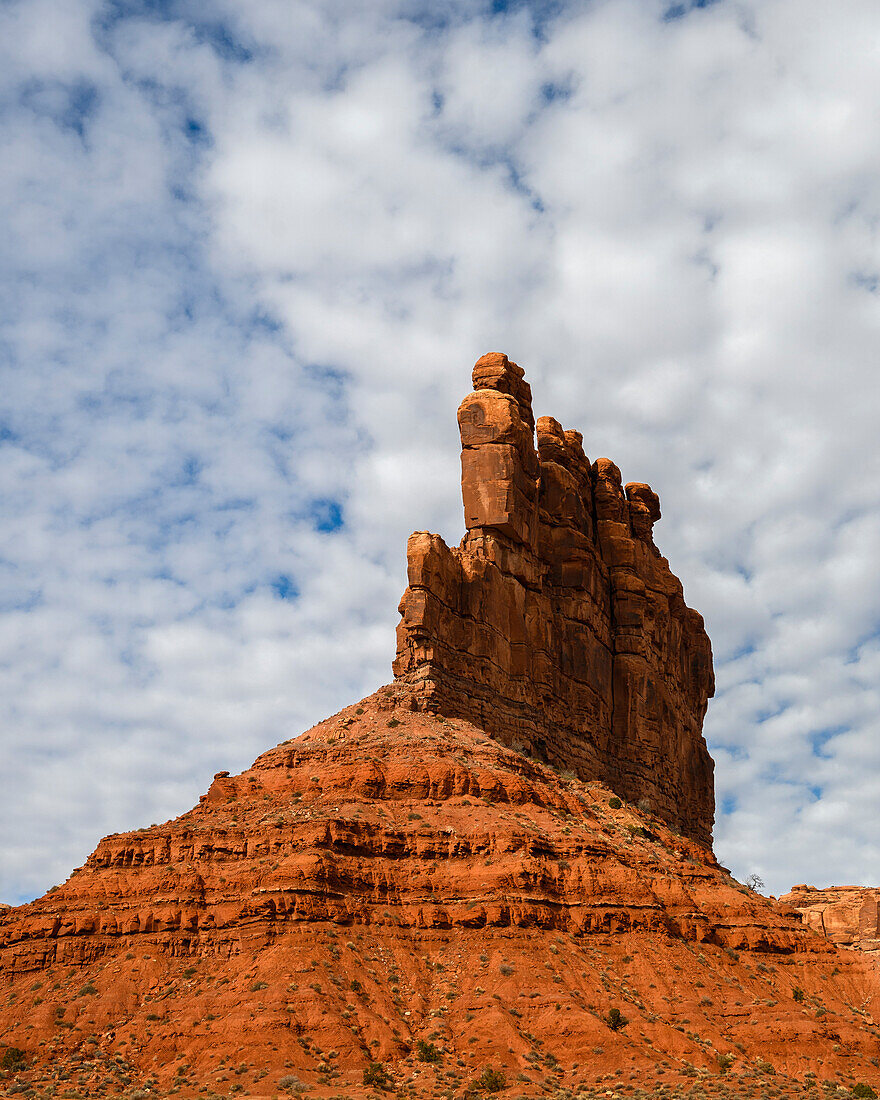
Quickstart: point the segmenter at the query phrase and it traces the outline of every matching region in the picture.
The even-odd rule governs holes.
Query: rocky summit
[[[606,457],[589,463],[579,431],[566,430],[551,416],[534,421],[530,390],[521,368],[501,353],[481,357],[473,371],[473,390],[457,410],[462,444],[462,488],[467,534],[459,547],[450,549],[439,536],[417,531],[407,545],[409,586],[402,600],[395,673],[428,709],[469,720],[504,742],[587,779],[600,778],[627,801],[644,806],[692,838],[710,845],[714,813],[713,766],[702,733],[702,723],[714,686],[711,647],[700,615],[685,605],[681,585],[653,543],[653,524],[661,517],[658,497],[645,483],[622,484],[619,468]]]
[[[580,1098],[869,1097],[880,1084],[879,979],[873,956],[834,943],[810,916],[813,896],[775,902],[736,882],[711,851],[712,779],[700,725],[713,680],[708,639],[651,539],[659,508],[647,485],[626,485],[609,461],[587,462],[580,437],[543,418],[533,445],[531,400],[520,369],[495,354],[477,363],[474,393],[462,404],[463,486],[468,533],[455,551],[430,534],[412,536],[394,683],[264,753],[240,776],[219,772],[195,808],[166,824],[107,837],[66,882],[30,904],[0,911],[0,1095],[55,1097],[253,1096],[474,1098],[480,1096]]]

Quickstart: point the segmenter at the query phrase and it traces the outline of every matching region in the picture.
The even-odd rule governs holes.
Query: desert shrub
[[[417,1041],[416,1054],[419,1061],[427,1063],[438,1063],[441,1059],[441,1051],[432,1043],[421,1039]]]
[[[390,1087],[392,1082],[388,1073],[383,1064],[379,1062],[373,1062],[363,1069],[363,1085],[383,1089]]]
[[[865,1083],[857,1083],[852,1090],[852,1096],[864,1100],[876,1100],[877,1094],[875,1090],[869,1085]]]
[[[290,1092],[299,1093],[305,1091],[306,1087],[296,1075],[291,1074],[283,1077],[278,1081],[278,1087]]]
[[[799,987],[794,987],[792,995],[794,1000],[798,1003],[803,1003],[805,999],[805,994],[803,990]]]
[[[614,1007],[609,1010],[605,1018],[606,1025],[613,1031],[618,1031],[627,1026],[629,1020],[621,1012],[618,1008]]]
[[[401,724],[399,720],[393,717],[387,721],[387,726],[390,728],[395,728]]]
[[[14,1047],[7,1047],[0,1058],[0,1068],[7,1070],[15,1070],[21,1067],[24,1062],[25,1056],[23,1051]]]
[[[363,989],[362,983],[356,979],[352,979],[350,983],[349,987],[351,991],[356,993],[360,993]]]
[[[504,976],[509,976],[514,973],[514,969],[510,966],[506,964],[502,964],[504,965],[499,966],[499,972]]]
[[[268,988],[268,983],[261,981],[254,981],[249,988],[251,992],[256,992]]]
[[[506,1077],[502,1072],[491,1067],[486,1067],[474,1083],[474,1087],[481,1091],[492,1093],[500,1092],[507,1087]]]
[[[608,804],[610,808],[615,809],[620,809],[622,806],[622,802],[620,798],[615,796],[610,798]]]
[[[735,1056],[731,1053],[717,1053],[717,1060],[719,1071],[722,1075],[728,1072],[735,1060]]]

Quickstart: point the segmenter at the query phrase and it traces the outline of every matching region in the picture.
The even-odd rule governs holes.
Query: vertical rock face
[[[566,430],[552,417],[533,418],[530,389],[519,366],[494,352],[476,362],[472,391],[457,411],[462,443],[462,492],[467,533],[459,547],[450,549],[439,536],[417,531],[408,542],[408,587],[401,602],[395,677],[406,683],[424,708],[475,722],[505,744],[526,750],[584,778],[602,779],[629,802],[646,801],[654,812],[692,838],[710,845],[714,813],[713,766],[700,729],[714,686],[711,647],[700,615],[685,605],[681,585],[653,543],[652,528],[660,516],[659,498],[645,483],[622,484],[620,470],[609,459],[588,460],[579,431]]]
[[[880,960],[880,889],[854,886],[831,887],[820,889],[802,884],[793,887],[790,893],[779,899],[781,903],[789,905],[798,910],[804,923],[813,930],[821,933],[838,945],[859,948]]]

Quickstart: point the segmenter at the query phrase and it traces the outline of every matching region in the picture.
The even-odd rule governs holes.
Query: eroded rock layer
[[[0,914],[0,1044],[23,1053],[15,1090],[61,1095],[138,1094],[193,1096],[237,1091],[270,1098],[307,1084],[318,1096],[364,1096],[363,1069],[377,1061],[408,1096],[466,1095],[487,1066],[504,1075],[515,1096],[571,1095],[602,1080],[644,1088],[724,1075],[725,1095],[745,1095],[772,1078],[776,1089],[795,1078],[880,1082],[875,970],[863,954],[841,950],[801,924],[794,913],[736,884],[705,848],[612,797],[605,785],[568,778],[503,746],[469,723],[413,710],[413,698],[393,685],[265,754],[241,775],[219,774],[196,809],[163,825],[107,837],[68,881],[35,902]]]
[[[710,845],[714,813],[713,764],[702,735],[702,723],[714,686],[711,647],[700,615],[686,606],[681,585],[653,543],[652,528],[660,513],[658,496],[642,482],[622,485],[620,471],[608,458],[589,462],[580,435],[547,416],[534,422],[530,390],[520,367],[498,352],[480,358],[473,371],[473,389],[457,411],[462,443],[462,492],[467,533],[459,547],[450,549],[438,535],[416,531],[408,543],[408,587],[402,599],[395,676],[410,686],[426,709],[468,719],[508,745],[522,749],[586,778],[601,779],[629,802],[642,803],[689,836]]]
[[[821,933],[838,945],[858,948],[880,959],[880,888],[845,886],[820,889],[802,884],[793,887],[791,892],[779,900],[798,910],[807,926]]]

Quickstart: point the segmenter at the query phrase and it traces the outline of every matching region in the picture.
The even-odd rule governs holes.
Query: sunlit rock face
[[[411,687],[427,710],[469,719],[498,739],[584,778],[602,780],[630,803],[641,803],[686,835],[710,845],[714,813],[713,766],[701,731],[707,703],[714,691],[711,646],[700,615],[685,605],[681,584],[653,543],[653,524],[661,517],[658,497],[646,483],[622,484],[619,468],[605,457],[589,462],[580,432],[565,429],[552,417],[533,418],[531,391],[521,368],[499,352],[483,356],[473,369],[473,387],[457,411],[462,445],[462,492],[467,533],[458,548],[449,548],[438,535],[416,531],[408,545],[409,586],[402,599],[395,676]]]
[[[880,959],[880,888],[845,886],[820,889],[802,884],[793,887],[791,892],[779,900],[798,910],[805,924],[824,935],[838,945],[858,948]]]
[[[624,1063],[650,1091],[719,1074],[718,1054],[731,1052],[730,1095],[752,1095],[756,1064],[772,1065],[774,1086],[810,1072],[880,1084],[878,1041],[872,1015],[852,1010],[874,1002],[878,974],[866,954],[838,947],[803,924],[796,913],[736,883],[706,848],[615,797],[599,780],[584,782],[511,750],[470,722],[423,711],[405,685],[393,684],[268,751],[239,776],[220,771],[196,807],[173,821],[104,838],[80,869],[41,899],[0,913],[0,1047],[23,1052],[15,1086],[41,1094],[75,1078],[79,1095],[226,1095],[232,1077],[251,1096],[287,1095],[281,1081],[299,1080],[315,1095],[369,1100],[363,1071],[379,1060],[402,1095],[438,1097],[451,1068],[467,1083],[492,1064],[532,1097],[600,1082]],[[607,1022],[610,1007],[620,1009],[630,1025],[618,1033]],[[437,1064],[418,1061],[418,1041],[435,1044]]]

